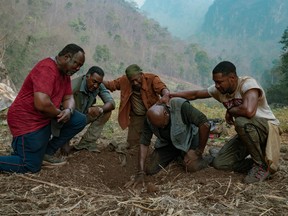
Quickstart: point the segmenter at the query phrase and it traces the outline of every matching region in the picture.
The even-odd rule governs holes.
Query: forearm
[[[170,97],[179,97],[184,98],[188,100],[193,100],[195,99],[195,95],[193,95],[192,91],[184,91],[180,92],[174,92],[170,93]]]
[[[63,99],[62,103],[63,109],[70,109],[74,110],[75,108],[75,101],[72,95],[70,97],[66,98]]]
[[[104,104],[102,108],[104,113],[109,112],[115,109],[115,104],[111,102],[108,102]]]
[[[169,96],[170,92],[169,89],[165,88],[163,90],[162,88],[161,95],[162,97],[167,96]]]
[[[192,100],[199,99],[210,98],[211,96],[210,97],[209,93],[207,89],[203,89],[201,90],[185,91],[180,92],[176,92],[170,93],[170,97],[180,97],[184,98],[188,100]]]
[[[144,171],[145,167],[145,163],[149,147],[150,146],[148,146],[141,144],[140,145],[138,157],[138,171]]]
[[[241,105],[240,106],[236,106],[229,109],[227,109],[227,111],[231,116],[236,117],[240,116],[248,118],[253,118],[251,117],[255,116],[256,112],[250,112],[245,106]]]
[[[42,113],[46,116],[50,118],[54,118],[58,116],[57,115],[61,113],[61,110],[54,105],[50,99],[50,98],[47,94],[40,92],[35,92],[34,95],[34,105],[35,109]]]
[[[252,90],[248,90],[244,95],[242,99],[242,103],[236,106],[228,107],[227,111],[229,114],[230,115],[234,117],[242,116],[243,117],[250,118],[254,117],[257,111],[258,104],[260,93],[257,89],[250,89]]]
[[[203,153],[207,143],[209,135],[210,129],[210,125],[208,121],[206,123],[202,124],[199,128],[199,144],[198,148],[201,152],[202,153]]]
[[[58,114],[59,115],[61,112],[61,110],[55,107],[53,103],[52,102],[48,103],[47,104],[37,108],[35,108],[46,116],[50,118],[56,118]]]

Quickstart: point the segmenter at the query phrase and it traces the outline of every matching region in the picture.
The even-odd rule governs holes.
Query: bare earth
[[[135,175],[138,150],[137,146],[133,147],[125,154],[111,149],[106,146],[113,140],[119,144],[125,142],[126,132],[119,129],[115,121],[106,126],[99,144],[102,148],[101,153],[92,153],[85,151],[80,151],[68,156],[68,164],[51,169],[44,169],[36,174],[0,174],[0,215],[158,215],[261,215],[288,215],[288,133],[282,134],[281,161],[280,170],[268,181],[251,185],[243,184],[242,180],[246,175],[232,172],[219,171],[211,167],[195,173],[186,173],[182,166],[173,163],[156,175],[147,177],[145,186],[135,189],[123,187]],[[2,115],[1,125],[0,154],[5,155],[9,150],[11,137],[5,121],[5,115]],[[228,137],[222,136],[217,139],[210,139],[206,150],[213,146],[221,146]],[[72,141],[77,143],[79,137]]]

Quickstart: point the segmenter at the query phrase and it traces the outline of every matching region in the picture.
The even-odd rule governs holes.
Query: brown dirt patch
[[[281,149],[281,167],[271,180],[258,184],[248,185],[241,183],[245,175],[232,172],[219,171],[211,167],[195,173],[186,173],[181,166],[176,163],[171,163],[166,169],[155,175],[147,177],[146,187],[134,189],[130,188],[126,189],[124,186],[136,172],[137,156],[138,149],[135,147],[129,150],[126,155],[126,165],[123,167],[123,154],[111,151],[106,147],[112,139],[116,139],[118,143],[123,143],[126,137],[125,132],[114,129],[111,137],[101,137],[102,149],[101,153],[93,153],[85,151],[77,152],[67,158],[68,164],[52,169],[43,169],[39,173],[22,175],[14,174],[0,174],[0,215],[287,215],[288,207],[288,134],[282,134],[283,143]],[[7,125],[2,120],[0,150],[5,149],[9,150],[10,138],[7,134]],[[221,146],[227,137],[222,137],[218,139],[210,139],[207,149],[213,146]],[[106,130],[111,130],[111,125],[107,125]]]

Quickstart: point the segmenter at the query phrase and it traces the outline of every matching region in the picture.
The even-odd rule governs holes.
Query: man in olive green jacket
[[[104,76],[104,71],[99,67],[93,65],[84,76],[73,79],[72,82],[73,93],[76,105],[76,110],[86,115],[86,124],[90,124],[86,132],[83,136],[79,143],[73,147],[70,147],[68,143],[61,151],[68,155],[71,150],[78,150],[85,149],[89,151],[96,152],[100,152],[97,146],[96,141],[100,136],[104,126],[111,116],[111,112],[115,109],[115,102],[110,93],[102,83]],[[103,105],[96,105],[96,99],[97,95],[102,99]]]

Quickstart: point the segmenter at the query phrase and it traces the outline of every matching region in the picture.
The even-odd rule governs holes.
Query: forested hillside
[[[76,43],[83,47],[86,53],[86,61],[83,70],[95,64],[103,67],[109,77],[114,77],[124,73],[124,69],[130,64],[137,63],[146,71],[152,71],[156,73],[178,78],[198,84],[205,84],[210,81],[210,71],[214,64],[206,53],[197,44],[188,44],[173,38],[166,28],[162,28],[157,22],[147,18],[133,5],[122,0],[60,0],[56,1],[50,0],[1,0],[0,5],[0,37],[2,48],[1,52],[2,60],[14,82],[19,87],[22,83],[24,78],[34,64],[43,57],[54,55],[68,43]]]
[[[215,0],[207,12],[206,17],[197,41],[205,47],[207,52],[224,59],[228,58],[232,60],[241,68],[240,73],[253,75],[266,86],[272,85],[269,74],[274,61],[279,58],[281,51],[279,42],[284,31],[288,24],[288,1],[284,0],[239,0],[235,1],[225,0]]]
[[[288,0],[223,0],[205,1],[193,0],[189,1],[181,0],[146,0],[144,5],[140,8],[152,17],[170,30],[176,36],[180,34],[182,38],[189,38],[188,42],[198,43],[212,57],[218,60],[232,60],[236,65],[240,75],[251,75],[257,78],[261,82],[263,86],[268,87],[280,78],[275,76],[272,80],[270,68],[274,67],[281,53],[281,46],[279,42],[285,29],[288,25]],[[186,32],[180,30],[186,28]],[[195,27],[196,24],[201,26]]]

